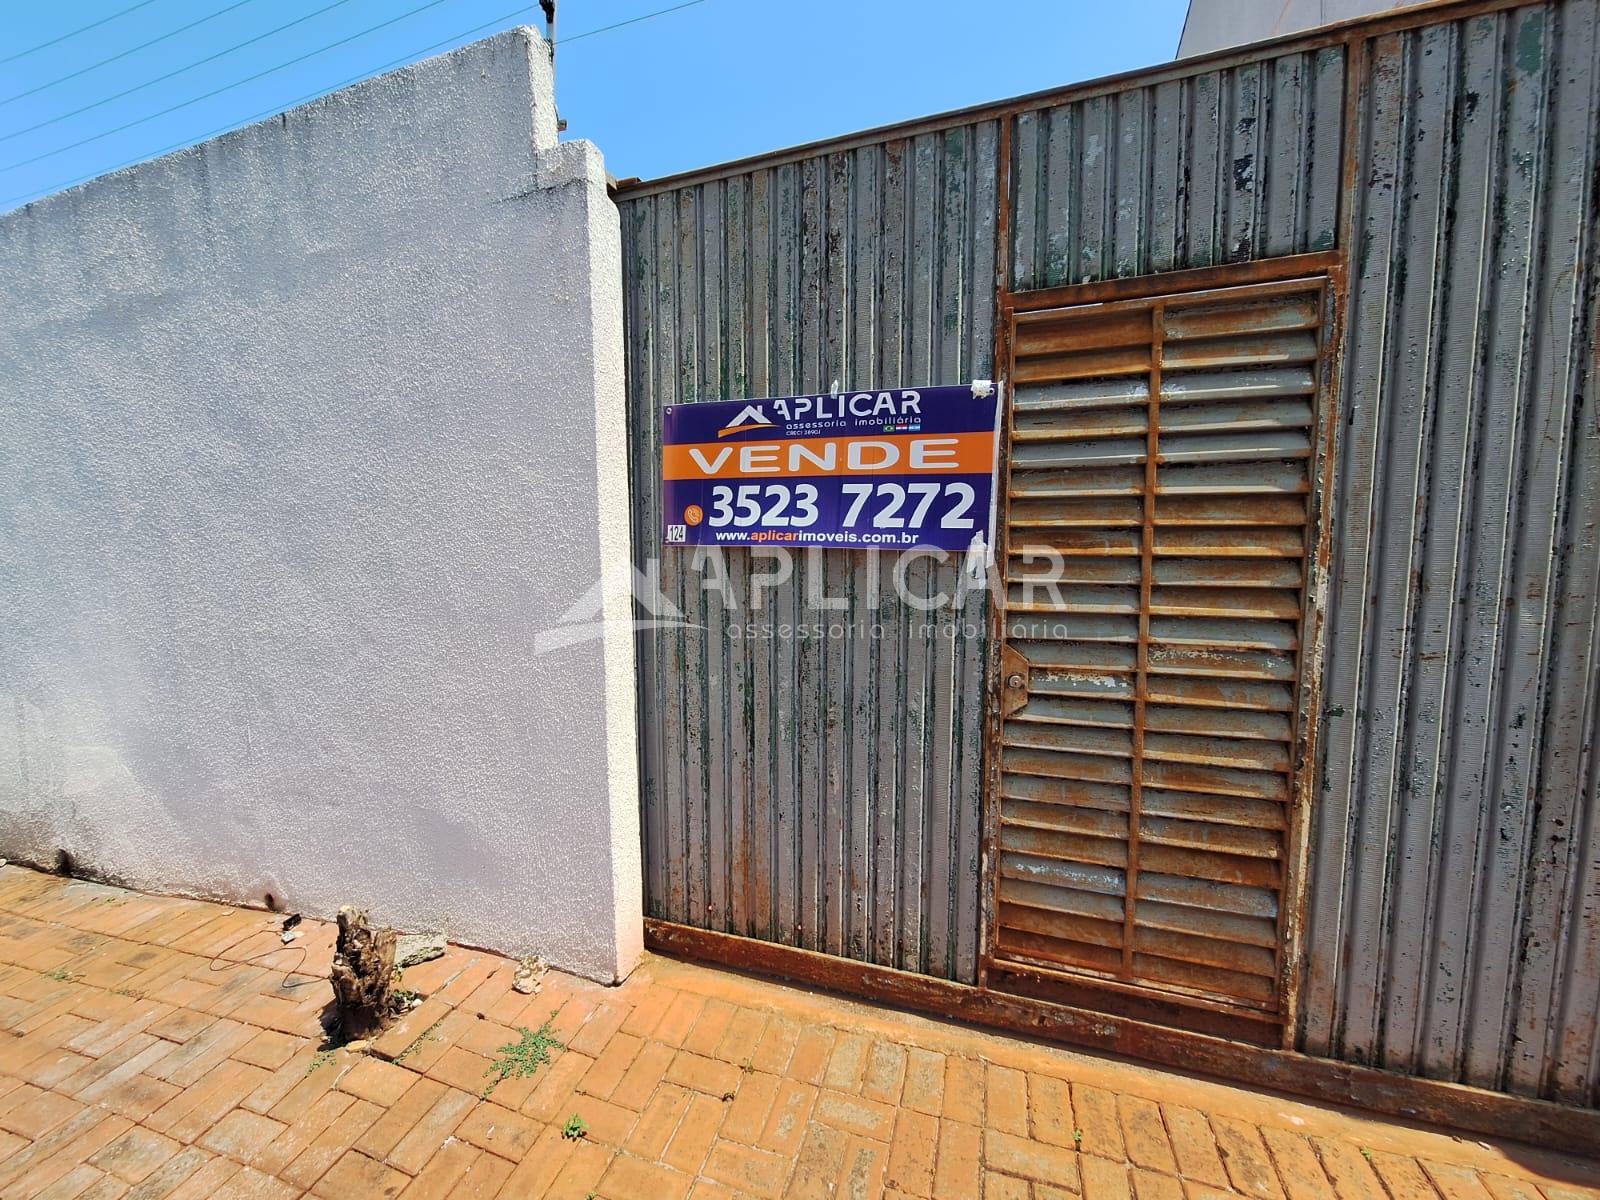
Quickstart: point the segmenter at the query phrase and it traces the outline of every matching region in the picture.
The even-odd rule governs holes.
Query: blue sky
[[[701,0],[592,37],[577,36],[680,4],[683,0],[562,0],[558,34],[558,101],[569,135],[599,144],[614,175],[652,177],[806,141],[1165,61],[1176,49],[1186,0],[860,0],[852,4],[806,4],[767,0]],[[515,8],[508,0],[0,0],[0,119],[0,210],[266,116],[365,77],[523,23],[542,28],[536,4]]]

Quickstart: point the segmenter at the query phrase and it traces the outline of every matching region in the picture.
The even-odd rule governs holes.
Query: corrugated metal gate
[[[1291,764],[1313,820],[1287,862],[1307,861],[1304,911],[1280,903],[1291,960],[1280,1006],[1297,1064],[1337,1061],[1593,1107],[1600,1099],[1600,761],[1593,751],[1600,691],[1600,407],[1592,403],[1600,288],[1595,252],[1600,193],[1600,0],[1467,0],[1400,11],[1353,25],[621,189],[630,436],[638,560],[689,624],[641,634],[639,649],[646,895],[653,919],[751,947],[822,951],[840,983],[887,967],[966,985],[993,980],[979,943],[993,936],[995,878],[978,860],[986,831],[985,683],[999,667],[996,641],[964,632],[994,618],[983,594],[938,630],[884,604],[885,639],[735,642],[727,633],[750,613],[758,562],[727,556],[733,604],[699,588],[687,555],[657,547],[658,408],[703,399],[827,390],[832,385],[949,383],[1006,374],[1005,304],[1020,294],[1098,281],[1107,289],[1180,285],[1177,274],[1323,251],[1345,267],[1330,404],[1340,415],[1331,545],[1309,578],[1327,577],[1326,629],[1303,632],[1301,657],[1328,659],[1322,703],[1296,714],[1296,744],[1321,723],[1317,762]],[[853,614],[891,592],[886,558],[837,554],[802,560],[768,605],[790,620],[812,592],[849,596]],[[929,595],[955,587],[948,563],[912,573]],[[1204,1007],[1172,1000],[1152,1018],[1182,1026]],[[1230,1017],[1251,1006],[1219,993]]]
[[[1071,292],[1012,319],[1013,401],[1005,542],[1005,601],[991,979],[1015,977],[1032,994],[1127,1013],[1146,1000],[1145,1016],[1276,1045],[1285,1011],[1287,908],[1300,881],[1290,870],[1304,617],[1314,512],[1326,280],[1311,278],[1075,306]]]
[[[642,563],[688,624],[649,630],[639,638],[645,889],[649,916],[952,979],[975,980],[980,932],[976,879],[979,855],[987,596],[973,589],[959,612],[915,613],[895,601],[894,556],[871,551],[797,553],[790,581],[757,602],[755,579],[773,567],[761,552],[726,552],[727,590],[706,590],[695,552],[659,546],[659,408],[695,400],[824,392],[836,381],[896,387],[959,382],[992,375],[998,122],[983,122],[757,169],[681,191],[623,201],[622,214],[635,541]],[[733,637],[753,624],[804,622],[808,596],[848,597],[849,631],[838,638]],[[958,567],[922,558],[907,575],[918,595],[955,594]]]

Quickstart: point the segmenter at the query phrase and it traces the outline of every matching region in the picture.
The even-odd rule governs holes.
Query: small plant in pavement
[[[498,1056],[485,1073],[491,1077],[481,1093],[486,1097],[499,1082],[511,1077],[525,1077],[533,1075],[539,1067],[551,1061],[551,1049],[560,1049],[560,1044],[552,1034],[553,1017],[548,1019],[536,1031],[519,1026],[520,1040],[500,1047]]]
[[[397,1063],[402,1063],[407,1058],[421,1049],[423,1045],[435,1038],[445,1018],[440,1018],[434,1022],[417,1037],[414,1041],[399,1052],[393,1060]]]

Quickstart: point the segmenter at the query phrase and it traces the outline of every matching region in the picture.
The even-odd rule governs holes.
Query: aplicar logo
[[[729,424],[718,431],[719,438],[744,430],[759,427],[771,427],[773,423],[767,418],[760,406],[749,403]]]

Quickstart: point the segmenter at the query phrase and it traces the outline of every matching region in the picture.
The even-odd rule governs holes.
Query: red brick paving
[[[406,976],[425,1002],[366,1049],[325,1049],[322,1028],[333,927],[307,920],[301,940],[282,947],[270,914],[139,894],[7,867],[0,876],[0,1171],[0,1200],[235,1200],[601,1197],[618,1200],[873,1196],[1050,1200],[1565,1200],[1600,1196],[1600,1164],[1516,1146],[1485,1143],[938,1023],[655,957],[614,990],[552,972],[538,997],[514,993],[512,961],[458,947]],[[533,1076],[493,1080],[499,1048],[548,1020],[560,1046]],[[585,1136],[562,1135],[575,1115]]]

